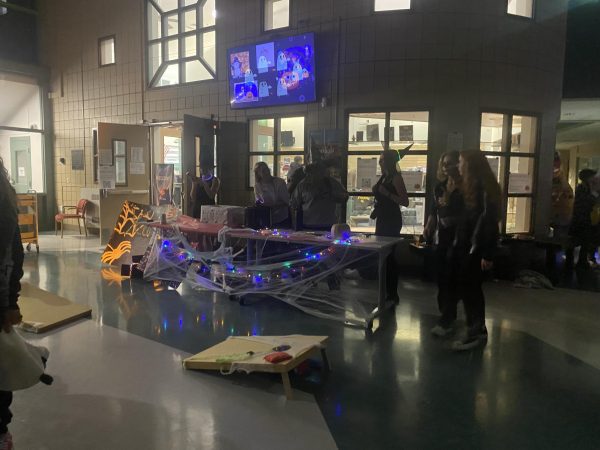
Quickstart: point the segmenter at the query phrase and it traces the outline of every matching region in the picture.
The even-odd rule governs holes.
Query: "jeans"
[[[451,258],[448,247],[437,246],[435,250],[435,255],[438,290],[437,301],[438,299],[438,306],[441,316],[438,324],[446,328],[452,325],[457,317],[457,305],[460,298],[458,286],[458,273],[456,261]]]
[[[479,254],[469,254],[460,256],[458,260],[458,265],[459,295],[463,300],[466,316],[467,327],[471,330],[478,332],[485,324],[485,300],[482,288],[484,274],[481,265],[482,256]]]

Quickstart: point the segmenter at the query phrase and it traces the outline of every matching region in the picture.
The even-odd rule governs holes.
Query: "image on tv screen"
[[[309,33],[231,49],[228,53],[231,108],[238,108],[261,107],[312,102],[316,100],[314,55],[314,33]]]

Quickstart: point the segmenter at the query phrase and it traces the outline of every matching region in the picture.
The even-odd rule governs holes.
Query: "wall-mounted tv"
[[[316,101],[316,91],[314,33],[309,33],[231,49],[228,53],[231,107],[235,109],[242,108],[262,107],[312,102]]]

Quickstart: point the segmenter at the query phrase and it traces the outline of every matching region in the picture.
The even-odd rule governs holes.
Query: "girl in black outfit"
[[[439,181],[435,188],[433,207],[424,230],[424,238],[434,247],[436,264],[438,288],[438,305],[441,316],[437,324],[431,331],[435,336],[443,337],[453,332],[453,325],[457,317],[457,305],[459,298],[458,288],[455,281],[457,276],[456,266],[450,262],[451,250],[455,237],[457,224],[464,212],[464,201],[459,189],[461,180],[458,168],[460,154],[456,151],[443,153],[439,161],[437,176]]]
[[[452,255],[448,263],[457,266],[459,296],[463,299],[468,330],[466,336],[461,340],[454,342],[453,348],[458,351],[471,349],[487,342],[487,330],[485,324],[485,301],[482,286],[484,272],[492,268],[494,255],[497,247],[499,232],[500,187],[484,154],[478,150],[461,152],[459,160],[459,172],[462,179],[460,190],[464,199],[465,208],[456,226],[455,238],[451,249]]]
[[[0,158],[0,332],[13,333],[12,326],[21,322],[21,316],[17,301],[21,287],[20,280],[23,275],[22,267],[24,258],[17,215],[16,196],[12,187],[6,170]],[[7,427],[11,421],[12,415],[9,408],[12,402],[12,392],[0,391],[0,448],[12,448],[12,439]]]
[[[394,237],[399,238],[402,225],[402,217],[400,207],[410,205],[404,181],[401,174],[398,170],[399,154],[394,150],[385,150],[378,159],[382,175],[377,183],[372,188],[375,195],[375,207],[371,218],[377,219],[375,232],[376,236]],[[398,280],[398,270],[393,253],[387,260],[386,282],[387,300],[399,301],[397,290]]]
[[[196,218],[200,218],[201,214],[201,207],[204,205],[215,205],[215,199],[220,187],[220,180],[213,174],[214,166],[204,165],[201,168],[201,177],[197,177],[189,172],[187,172],[187,177],[192,181],[192,186],[190,194],[192,202],[192,217]]]

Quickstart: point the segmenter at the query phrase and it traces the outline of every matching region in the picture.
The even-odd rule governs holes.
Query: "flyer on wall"
[[[342,169],[343,167],[343,157],[344,138],[345,134],[343,130],[335,129],[329,129],[327,130],[315,130],[310,132],[310,160],[312,163],[323,162],[328,169],[331,176],[341,182]]]
[[[174,164],[154,164],[154,175],[152,187],[152,196],[153,204],[157,206],[172,204],[173,200]]]

